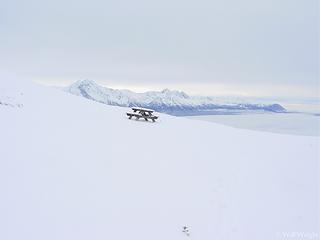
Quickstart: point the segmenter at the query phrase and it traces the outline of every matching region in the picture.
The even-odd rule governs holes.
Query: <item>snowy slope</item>
[[[130,107],[133,106],[138,106],[153,109],[160,112],[168,113],[174,115],[184,115],[203,114],[232,113],[236,113],[240,111],[255,111],[278,112],[285,112],[285,110],[280,104],[257,104],[241,103],[217,104],[217,100],[211,97],[189,96],[186,93],[178,91],[172,91],[168,89],[164,89],[162,92],[151,91],[143,93],[137,93],[127,90],[121,90],[102,87],[91,80],[82,80],[76,82],[63,90],[78,96],[82,96],[91,100],[110,105]]]
[[[0,94],[24,105],[19,108],[0,104],[0,193],[0,240],[49,240],[53,239],[66,240],[108,239],[119,240],[137,239],[142,240],[177,240],[189,239],[196,240],[231,239],[258,240],[285,239],[293,233],[318,234],[319,218],[319,137],[299,137],[234,129],[220,125],[159,114],[161,118],[156,123],[128,120],[125,115],[126,109],[102,104],[53,89],[30,84],[1,82]],[[185,224],[190,230],[189,237],[181,231]]]

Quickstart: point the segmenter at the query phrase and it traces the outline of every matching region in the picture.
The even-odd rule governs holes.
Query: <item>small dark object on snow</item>
[[[158,116],[153,115],[151,114],[155,111],[151,110],[142,108],[138,108],[134,107],[132,108],[133,112],[133,113],[128,112],[126,113],[130,120],[132,117],[136,117],[137,120],[141,119],[139,118],[144,118],[146,122],[147,121],[149,120],[147,119],[151,119],[154,123],[157,118],[158,120]]]
[[[182,232],[183,232],[188,236],[190,236],[190,232],[188,227],[187,226],[183,226],[183,228]]]

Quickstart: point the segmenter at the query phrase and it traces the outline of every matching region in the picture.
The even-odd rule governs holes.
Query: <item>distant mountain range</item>
[[[75,95],[84,97],[91,100],[110,105],[128,107],[132,107],[134,106],[147,108],[177,116],[184,115],[234,114],[239,114],[245,112],[252,111],[275,112],[275,113],[282,112],[286,112],[286,109],[279,104],[264,104],[242,103],[219,103],[212,97],[190,96],[181,91],[165,89],[161,91],[150,91],[143,93],[136,93],[129,90],[123,90],[113,89],[101,86],[91,80],[81,80],[74,83],[68,87],[64,88],[65,91]]]

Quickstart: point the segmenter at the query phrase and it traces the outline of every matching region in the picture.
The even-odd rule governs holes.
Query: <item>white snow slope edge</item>
[[[154,123],[126,119],[124,108],[108,106],[49,88],[10,81],[1,83],[0,96],[12,99],[20,105],[0,105],[0,193],[0,240],[52,240],[88,240],[108,239],[117,240],[171,240],[187,239],[197,240],[229,239],[258,240],[285,239],[291,233],[318,234],[319,220],[319,138],[283,135],[235,129],[219,125],[160,114],[160,120]],[[189,226],[190,236],[182,232],[183,226]]]

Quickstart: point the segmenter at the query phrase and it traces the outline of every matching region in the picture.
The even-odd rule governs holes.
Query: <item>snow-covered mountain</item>
[[[65,89],[69,93],[80,96],[102,103],[110,105],[126,107],[138,106],[153,109],[159,112],[168,113],[172,115],[190,115],[228,113],[230,114],[239,112],[248,111],[286,112],[285,110],[280,104],[261,104],[241,103],[217,104],[216,100],[212,97],[190,96],[183,92],[179,91],[174,91],[167,89],[159,92],[155,91],[151,91],[143,93],[137,93],[127,90],[120,90],[103,87],[90,80],[81,80],[74,83]]]
[[[11,80],[3,79],[0,84],[0,95],[5,103],[0,105],[0,240],[7,240],[153,240],[258,240],[275,240],[304,237],[316,239],[319,235],[319,138],[273,134],[232,128],[221,125],[171,116],[159,113],[159,121],[154,123],[127,119],[126,108],[109,106],[77,97],[56,89],[20,82],[13,85]],[[184,226],[188,227],[190,237],[186,234]]]

